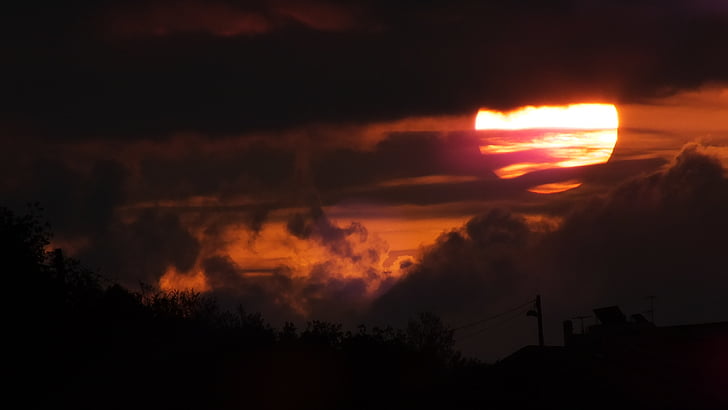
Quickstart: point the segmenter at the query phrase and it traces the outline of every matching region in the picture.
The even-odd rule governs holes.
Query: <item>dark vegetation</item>
[[[5,350],[6,402],[21,408],[117,409],[437,409],[515,408],[610,409],[626,405],[644,409],[713,409],[718,402],[728,404],[727,390],[721,387],[725,380],[725,356],[714,356],[705,346],[723,353],[727,337],[661,350],[643,346],[639,352],[620,344],[597,350],[530,346],[495,364],[486,364],[462,357],[453,346],[453,332],[436,316],[426,312],[412,319],[406,329],[361,327],[351,332],[338,324],[312,320],[299,330],[291,322],[274,329],[258,313],[222,309],[213,298],[193,291],[162,291],[146,284],[134,292],[106,279],[58,251],[47,252],[51,231],[36,206],[19,216],[0,206],[0,248],[5,274]]]
[[[405,329],[361,327],[347,332],[338,324],[312,320],[299,330],[291,322],[276,330],[255,312],[222,310],[214,299],[194,291],[163,291],[144,284],[135,292],[105,279],[57,250],[47,252],[51,237],[50,226],[43,223],[41,209],[36,206],[21,216],[0,207],[0,248],[6,262],[7,294],[12,294],[13,323],[6,337],[12,346],[7,352],[12,362],[9,369],[16,394],[26,408],[160,409],[165,408],[193,409],[238,408],[272,409],[285,408],[409,408],[448,402],[442,386],[453,385],[456,373],[478,367],[476,362],[464,359],[453,347],[453,334],[435,315],[424,313],[413,319]]]

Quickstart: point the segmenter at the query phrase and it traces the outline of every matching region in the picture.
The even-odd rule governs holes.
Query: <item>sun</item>
[[[512,130],[535,129],[574,129],[578,130],[611,129],[617,129],[619,124],[617,111],[615,106],[611,104],[582,103],[563,106],[527,106],[506,113],[481,109],[476,116],[475,129],[480,130]]]
[[[479,110],[475,120],[475,129],[481,131],[481,141],[480,150],[482,154],[500,157],[499,163],[504,163],[493,171],[498,177],[506,179],[518,177],[532,172],[555,168],[573,167],[606,163],[611,156],[617,141],[619,122],[617,108],[613,104],[591,103],[580,103],[562,106],[528,106],[507,112],[502,112],[483,109]],[[533,192],[552,193],[574,188],[580,184],[571,181],[561,190],[552,187],[546,190],[534,190]]]

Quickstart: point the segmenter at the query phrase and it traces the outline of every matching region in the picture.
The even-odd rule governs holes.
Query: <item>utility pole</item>
[[[542,347],[544,346],[543,325],[541,298],[540,294],[536,296],[535,303],[535,311],[530,309],[527,313],[527,316],[535,316],[537,319],[538,330],[539,346]]]
[[[541,298],[539,293],[536,297],[536,309],[538,326],[538,330],[539,346],[542,347],[544,346],[543,324]]]

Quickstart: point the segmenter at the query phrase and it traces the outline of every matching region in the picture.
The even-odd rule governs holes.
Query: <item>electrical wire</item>
[[[504,325],[510,323],[514,320],[526,316],[522,314],[527,310],[522,308],[521,310],[511,312],[509,313],[513,313],[509,316],[507,316],[502,320],[489,326],[486,326],[471,333],[464,335],[456,339],[457,343],[481,334],[487,331],[493,330],[503,326]]]
[[[450,329],[453,331],[457,331],[475,326],[498,318],[503,316],[507,314],[523,308],[536,302],[534,300],[530,300],[520,305],[492,316],[488,317],[466,324]]]

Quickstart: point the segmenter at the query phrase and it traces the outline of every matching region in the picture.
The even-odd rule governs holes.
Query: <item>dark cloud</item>
[[[351,222],[348,227],[341,228],[328,219],[321,208],[313,207],[306,213],[295,213],[289,219],[286,226],[289,233],[301,239],[315,239],[321,243],[336,256],[343,257],[358,263],[363,258],[367,259],[370,264],[375,265],[380,259],[379,252],[375,249],[368,249],[364,255],[357,252],[354,248],[354,242],[364,243],[368,240],[368,230],[358,222]]]
[[[420,260],[408,268],[409,273],[372,304],[369,320],[377,322],[392,322],[401,324],[418,312],[429,311],[442,316],[446,322],[453,326],[479,319],[534,296],[538,285],[532,281],[530,261],[526,258],[539,234],[532,232],[523,218],[503,209],[497,208],[472,219],[464,226],[441,235],[435,244],[425,250]],[[488,337],[488,348],[497,350],[503,348],[504,341],[496,337]],[[511,344],[506,344],[506,350],[514,348],[510,333],[507,338]],[[492,349],[487,354],[494,354]],[[476,354],[483,355],[481,350]]]
[[[2,178],[6,184],[3,199],[19,209],[23,201],[38,202],[45,209],[49,221],[57,233],[70,236],[95,234],[101,231],[111,223],[115,207],[125,200],[125,184],[128,178],[128,171],[119,163],[109,160],[95,160],[87,170],[74,168],[64,161],[50,157],[39,156],[33,159],[23,167],[17,162],[4,163],[15,172],[5,174]]]
[[[96,269],[101,268],[102,274],[124,285],[136,289],[140,282],[156,285],[164,273],[170,268],[183,272],[189,271],[194,265],[200,251],[200,243],[187,229],[176,214],[156,209],[148,209],[141,211],[132,221],[115,220],[102,234],[90,237],[90,245],[82,250],[78,257],[88,265]]]
[[[138,280],[155,283],[171,268],[185,276],[202,270],[215,294],[276,319],[313,317],[354,322],[358,320],[396,321],[422,310],[433,310],[454,324],[489,314],[543,293],[550,329],[559,329],[559,320],[591,309],[593,304],[658,296],[659,320],[711,320],[727,314],[720,296],[726,289],[723,254],[728,198],[723,167],[697,147],[687,147],[667,169],[653,172],[664,163],[635,148],[603,165],[540,171],[510,180],[497,179],[490,171],[514,157],[485,157],[479,152],[480,136],[466,130],[377,133],[366,127],[401,118],[473,114],[478,107],[506,109],[516,105],[586,101],[638,102],[716,81],[728,81],[728,60],[721,39],[728,38],[728,16],[722,3],[710,1],[553,1],[282,1],[105,1],[57,3],[42,8],[26,3],[9,6],[3,14],[4,76],[0,103],[1,161],[7,169],[0,178],[3,202],[39,201],[47,210],[60,246],[70,244],[85,263],[136,287]],[[340,224],[323,213],[326,207],[346,204],[437,205],[465,202],[453,214],[471,214],[484,203],[501,205],[442,235],[417,261],[396,260],[405,277],[401,279],[379,269],[389,247],[358,222]],[[244,266],[248,259],[233,258],[236,251],[252,252],[270,222],[283,223],[284,245],[321,253],[301,273],[281,256],[274,266]],[[582,180],[583,187],[549,198],[525,191],[534,185],[564,180]],[[563,225],[536,226],[522,215],[563,218]],[[250,238],[244,250],[230,248],[233,235]],[[378,212],[373,208],[350,215],[352,220]],[[619,184],[609,195],[590,197]],[[623,184],[625,177],[651,172]],[[546,335],[558,343],[558,331]]]
[[[567,218],[562,228],[550,238],[544,249],[547,261],[543,275],[554,275],[554,281],[543,280],[554,292],[567,294],[575,301],[597,300],[607,304],[609,300],[637,299],[654,294],[661,300],[662,321],[680,322],[722,320],[728,307],[720,294],[728,288],[722,255],[726,242],[724,234],[728,221],[725,211],[728,201],[728,181],[719,160],[701,153],[699,146],[687,146],[667,170],[625,183],[604,199],[591,201]]]
[[[189,33],[206,33],[221,37],[258,35],[266,33],[274,29],[274,22],[264,14],[260,8],[251,8],[237,7],[233,4],[228,2],[210,2],[204,3],[192,1],[178,1],[176,2],[150,2],[146,4],[139,3],[108,9],[106,16],[110,23],[107,29],[109,34],[117,36],[165,36]]]
[[[593,1],[447,2],[347,2],[342,5],[326,2],[260,2],[247,7],[242,3],[156,2],[119,5],[115,2],[80,2],[41,10],[29,7],[8,10],[6,28],[16,40],[8,49],[2,122],[6,128],[20,135],[35,134],[67,138],[96,137],[155,137],[185,130],[221,136],[262,129],[281,129],[312,122],[357,122],[401,118],[407,116],[471,112],[481,106],[504,108],[526,103],[565,102],[584,100],[634,101],[693,87],[711,81],[726,80],[727,62],[720,40],[728,35],[725,13],[707,13],[685,1],[660,2],[643,0],[634,2]],[[166,26],[175,35],[118,37],[106,35],[113,18],[137,7],[155,16],[176,16]],[[259,15],[267,23],[275,13],[297,23],[253,30],[243,23]],[[157,20],[141,18],[132,21],[155,26]],[[206,28],[227,31],[221,36]],[[160,7],[171,11],[151,12]],[[223,19],[219,25],[208,22]]]
[[[173,152],[144,154],[139,160],[139,186],[135,188],[137,202],[162,199],[184,199],[194,196],[213,196],[225,198],[255,194],[259,201],[279,190],[290,188],[293,171],[294,151],[270,147],[263,143],[257,143],[250,146],[225,148],[210,152],[205,151],[210,148],[205,143],[198,143],[197,149],[186,149],[181,152],[175,152],[175,144],[169,143],[169,149]]]
[[[261,207],[254,208],[249,215],[248,224],[248,228],[256,235],[258,235],[262,229],[265,221],[270,211],[269,207],[263,206],[259,206]]]
[[[271,322],[278,324],[288,321],[301,324],[308,319],[328,320],[354,326],[362,319],[362,315],[370,299],[368,289],[370,278],[348,277],[340,271],[341,265],[332,260],[316,263],[305,276],[294,276],[288,267],[283,266],[273,269],[246,268],[237,264],[227,256],[212,256],[203,260],[201,266],[211,288],[210,292],[226,306],[242,306],[246,311],[260,312]]]
[[[204,271],[207,280],[212,289],[212,293],[225,308],[235,308],[239,306],[250,312],[259,312],[264,315],[267,320],[275,324],[280,324],[286,321],[300,321],[304,316],[304,312],[296,310],[293,300],[297,284],[283,267],[279,269],[268,270],[254,269],[261,276],[245,276],[249,271],[235,263],[229,256],[218,255],[204,258],[201,263],[201,267]]]
[[[358,28],[355,16],[360,8],[323,0],[303,2],[284,0],[277,0],[250,2],[230,1],[213,1],[203,2],[189,0],[172,2],[133,2],[107,7],[105,15],[110,24],[107,28],[109,34],[120,36],[169,36],[182,35],[190,33],[207,34],[220,37],[255,36],[297,26],[319,31],[334,32]]]
[[[672,164],[664,170],[635,178],[618,186],[608,194],[577,202],[558,229],[539,229],[506,210],[494,209],[470,220],[462,228],[443,234],[411,269],[410,273],[374,302],[371,313],[374,318],[402,319],[418,311],[435,311],[454,324],[464,323],[499,312],[541,293],[546,301],[547,337],[549,343],[560,344],[560,321],[605,305],[619,304],[628,314],[645,312],[648,296],[656,296],[659,305],[658,324],[674,324],[724,320],[728,310],[724,295],[728,287],[724,257],[725,233],[728,228],[728,181],[725,170],[717,159],[701,152],[700,146],[690,145],[685,147]],[[525,324],[511,332],[490,332],[484,336],[488,344],[464,345],[466,349],[492,357],[509,353],[523,344],[533,343],[532,326]]]
[[[479,150],[480,140],[476,133],[458,132],[447,133],[432,131],[430,132],[402,132],[389,134],[372,149],[362,150],[355,147],[340,148],[326,151],[314,159],[313,168],[316,185],[323,190],[338,190],[386,181],[392,179],[433,175],[468,175],[481,177],[491,175],[489,167]]]
[[[339,148],[328,150],[317,156],[312,164],[315,183],[326,205],[347,202],[432,205],[445,202],[506,200],[527,202],[543,196],[527,192],[528,188],[556,181],[579,180],[593,187],[603,187],[611,186],[630,176],[655,169],[664,164],[664,160],[653,158],[634,160],[612,160],[607,163],[589,166],[551,169],[533,172],[507,181],[494,176],[493,170],[513,163],[534,161],[534,157],[527,154],[520,158],[515,154],[483,155],[480,151],[483,135],[476,131],[453,132],[407,132],[393,133],[369,150]],[[435,175],[443,178],[428,182],[426,178]]]

